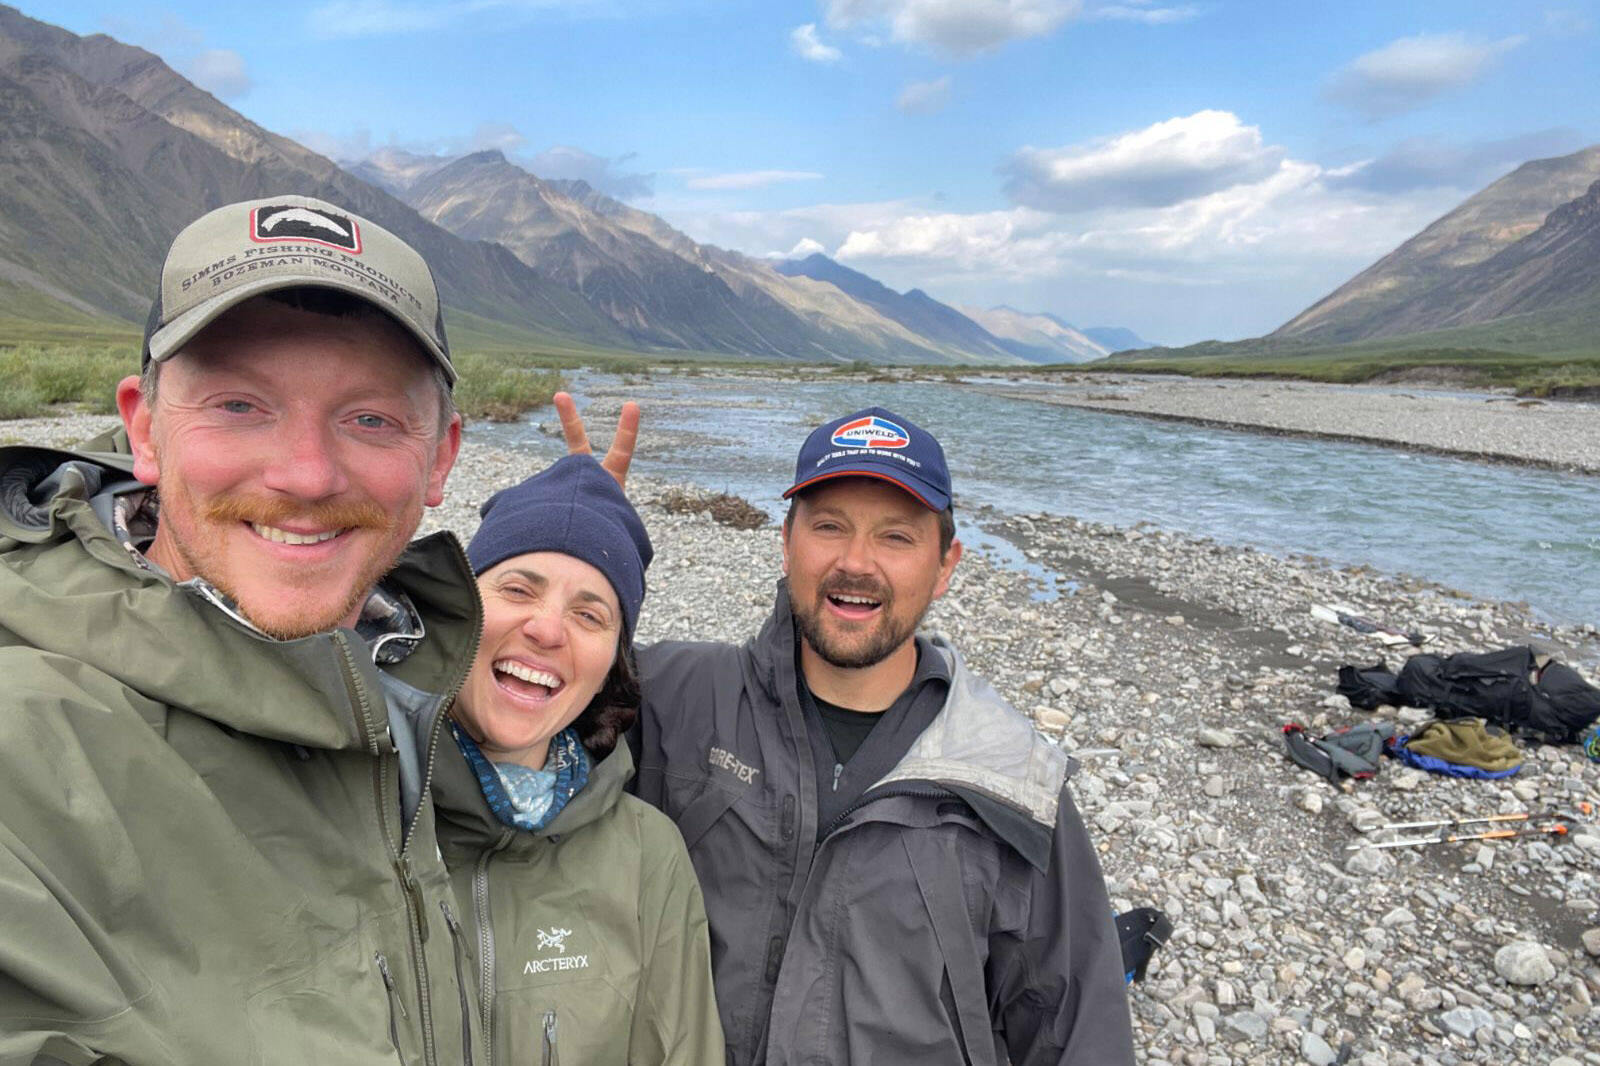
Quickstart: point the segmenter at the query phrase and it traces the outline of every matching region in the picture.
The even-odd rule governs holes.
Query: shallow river
[[[945,447],[961,511],[983,503],[1011,512],[1044,511],[1125,526],[1140,523],[1279,553],[1310,553],[1343,565],[1366,564],[1388,573],[1408,573],[1486,597],[1527,602],[1548,619],[1565,622],[1600,622],[1600,478],[1405,453],[1389,448],[1214,429],[1007,399],[945,384],[775,383],[740,377],[659,375],[626,390],[643,404],[645,423],[637,469],[652,476],[735,493],[781,515],[780,492],[791,482],[795,452],[809,429],[821,421],[870,404],[884,405],[933,431]],[[562,444],[526,424],[474,428],[477,438],[553,458]],[[605,410],[615,410],[617,377],[582,373],[572,382],[582,407],[591,390],[606,397]],[[596,438],[610,435],[610,416],[594,420]],[[531,414],[531,421],[553,421],[551,408]]]

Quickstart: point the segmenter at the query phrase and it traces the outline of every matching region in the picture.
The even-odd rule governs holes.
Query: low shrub
[[[481,419],[492,421],[516,421],[526,412],[550,404],[555,393],[567,387],[564,377],[555,370],[535,369],[515,364],[514,357],[463,353],[456,356],[454,361],[459,375],[454,392],[457,406],[466,420]]]

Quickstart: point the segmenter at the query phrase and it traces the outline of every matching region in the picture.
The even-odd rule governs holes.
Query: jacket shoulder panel
[[[952,659],[952,676],[946,705],[898,764],[879,784],[910,780],[926,780],[965,787],[1014,807],[1042,826],[1054,828],[1062,787],[1077,765],[1067,755],[1037,733],[1030,721],[1000,696],[990,684],[968,670],[958,653],[943,641],[934,644]]]

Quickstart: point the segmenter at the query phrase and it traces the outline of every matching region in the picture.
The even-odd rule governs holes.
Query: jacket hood
[[[1027,718],[1014,708],[992,686],[969,670],[958,652],[943,637],[932,637],[931,646],[949,660],[952,675],[947,700],[938,715],[889,774],[871,787],[914,781],[934,782],[965,794],[975,793],[1024,816],[1038,827],[1054,830],[1063,783],[1076,770],[1076,762],[1039,734]],[[745,646],[757,680],[773,704],[785,704],[784,686],[793,688],[795,627],[786,582],[779,580],[774,608],[759,633]],[[1008,839],[1017,836],[1015,819],[993,818],[982,809],[978,812]],[[1025,855],[1033,855],[1032,843],[1025,847],[1012,840]]]
[[[539,847],[546,838],[569,834],[603,818],[617,806],[635,770],[629,746],[621,740],[613,751],[592,766],[587,783],[545,827],[534,831],[513,829],[500,822],[490,808],[474,772],[452,737],[448,735],[439,744],[432,785],[433,798],[437,817],[437,835],[450,867],[484,849],[505,842],[504,851],[512,855]]]
[[[137,487],[125,436],[119,431],[94,439],[77,452],[27,447],[0,448],[0,643],[19,643],[84,662],[158,704],[176,706],[241,732],[311,747],[377,749],[370,722],[384,719],[380,682],[364,643],[353,631],[343,629],[288,641],[269,639],[158,572],[140,567],[107,525],[112,494]],[[426,625],[429,637],[389,673],[420,690],[437,692],[461,671],[460,663],[470,660],[482,619],[475,586],[460,547],[451,534],[437,534],[412,543],[385,581],[409,595]],[[366,724],[359,723],[351,706],[367,697],[376,703]]]

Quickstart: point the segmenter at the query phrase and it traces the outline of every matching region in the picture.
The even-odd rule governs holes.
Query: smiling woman
[[[434,783],[441,847],[462,907],[475,929],[462,946],[482,980],[478,1013],[493,1062],[624,1062],[636,1064],[721,1062],[724,1048],[711,987],[708,936],[701,895],[680,836],[666,816],[622,791],[634,771],[630,750],[617,742],[636,717],[640,697],[631,644],[652,549],[643,524],[610,474],[588,455],[573,455],[489,501],[468,552],[484,605],[483,634],[471,672],[452,710],[455,744],[440,751]]]

